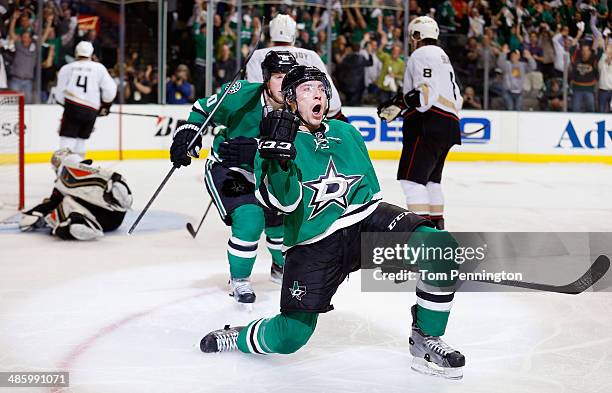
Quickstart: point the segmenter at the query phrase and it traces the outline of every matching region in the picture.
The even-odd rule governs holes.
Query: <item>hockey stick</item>
[[[245,71],[246,65],[259,45],[261,40],[261,31],[257,43],[245,61],[243,65],[234,76],[231,83],[229,84],[204,122],[200,127],[199,130],[187,147],[187,152],[191,149],[194,143],[211,121],[214,115],[230,91],[237,81],[241,74]],[[177,167],[173,165],[160,184],[152,196],[138,216],[128,231],[127,233],[131,235],[139,223],[172,175],[177,168]],[[262,18],[262,27],[264,24],[265,18]]]
[[[487,127],[485,126],[482,127],[476,130],[467,132],[461,132],[461,136],[467,136],[475,134],[482,131]]]
[[[109,114],[122,115],[136,116],[145,117],[162,118],[167,116],[154,115],[154,114],[135,113],[125,112],[120,112],[110,111]]]
[[[19,221],[0,221],[0,226],[17,226],[19,225]]]
[[[211,207],[213,202],[212,199],[211,199],[199,224],[196,230],[195,231],[192,225],[189,221],[186,225],[186,228],[193,238],[195,239],[207,215]]]
[[[497,282],[489,280],[474,280],[480,282],[506,286],[522,288],[550,292],[575,295],[583,292],[589,288],[602,278],[606,274],[610,267],[610,259],[604,255],[600,255],[583,275],[573,282],[565,285],[553,285],[518,281],[504,280]]]

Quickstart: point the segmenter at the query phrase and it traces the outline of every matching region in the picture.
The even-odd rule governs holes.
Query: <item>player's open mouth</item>
[[[312,111],[314,116],[316,117],[320,117],[322,114],[322,106],[321,104],[317,104],[313,107]]]

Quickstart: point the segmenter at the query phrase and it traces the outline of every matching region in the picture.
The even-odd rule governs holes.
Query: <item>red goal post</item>
[[[25,101],[23,92],[8,90],[0,90],[0,209],[23,209],[25,200],[25,174],[24,170],[25,152],[25,118],[24,113]]]

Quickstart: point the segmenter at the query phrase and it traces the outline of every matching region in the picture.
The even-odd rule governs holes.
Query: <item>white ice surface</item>
[[[262,242],[253,280],[258,300],[251,315],[238,309],[226,292],[227,268],[225,245],[228,233],[213,209],[196,241],[183,228],[187,220],[197,224],[208,201],[201,180],[201,162],[177,171],[133,236],[124,235],[136,214],[131,213],[120,232],[91,243],[62,242],[44,234],[19,234],[12,226],[0,226],[0,371],[70,370],[71,392],[420,392],[468,392],[609,393],[612,385],[612,294],[600,292],[573,296],[537,293],[458,293],[445,339],[466,354],[467,364],[463,381],[449,381],[422,376],[411,371],[407,340],[414,293],[361,293],[359,274],[354,274],[340,288],[333,302],[336,310],[321,316],[315,333],[308,345],[293,355],[252,356],[239,353],[203,355],[197,346],[202,335],[227,323],[242,324],[256,318],[274,315],[278,310],[278,287],[268,281],[269,257]],[[466,231],[612,231],[612,166],[601,165],[466,163],[449,162],[445,170],[446,218],[448,229]],[[166,161],[129,161],[108,163],[126,176],[135,194],[135,209],[140,210],[170,166]],[[28,205],[35,204],[51,191],[52,172],[48,165],[27,166]],[[403,206],[403,198],[395,177],[395,163],[377,161],[376,166],[386,200]],[[0,388],[0,392],[48,392],[52,389]]]

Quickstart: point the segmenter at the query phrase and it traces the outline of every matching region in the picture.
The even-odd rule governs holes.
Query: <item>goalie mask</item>
[[[72,152],[69,148],[63,148],[54,152],[51,158],[51,164],[53,169],[56,173],[61,166],[64,161],[75,163],[81,162],[82,160],[81,156]]]
[[[285,77],[282,84],[282,92],[286,107],[290,107],[290,102],[295,102],[297,106],[297,90],[298,86],[306,82],[313,81],[318,81],[322,83],[327,103],[323,117],[325,117],[329,109],[332,92],[330,83],[326,75],[316,67],[310,67],[301,65],[293,68]],[[297,108],[296,110],[296,114],[304,123],[305,121]]]

